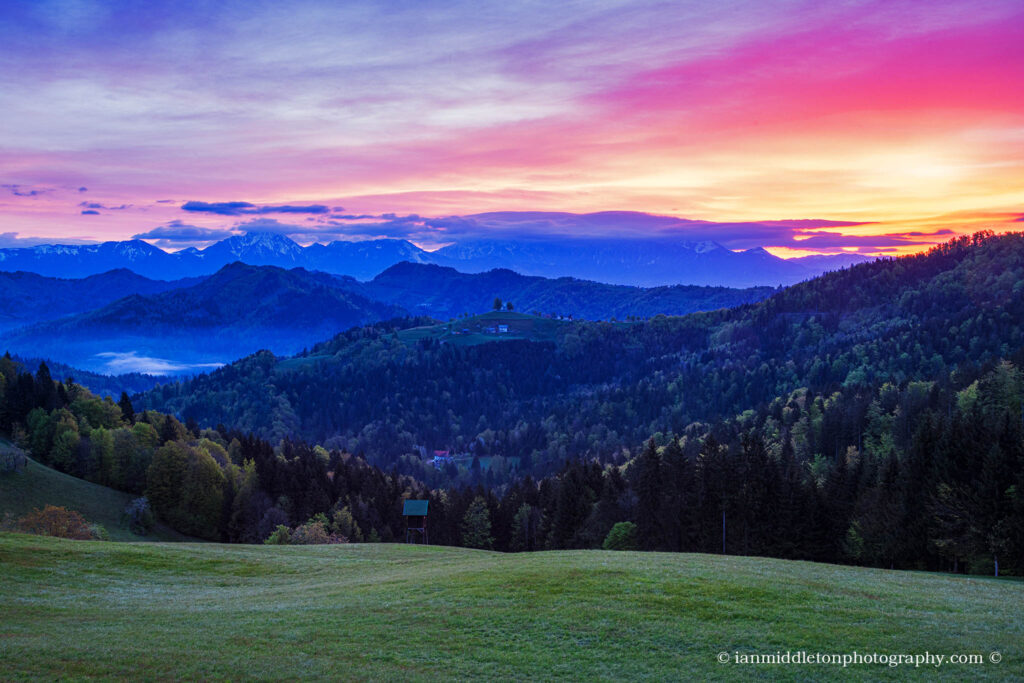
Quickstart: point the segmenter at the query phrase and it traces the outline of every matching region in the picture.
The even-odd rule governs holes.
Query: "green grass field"
[[[513,311],[493,311],[486,313],[437,324],[404,329],[397,333],[397,338],[406,345],[413,345],[427,339],[457,346],[473,346],[486,343],[519,340],[544,341],[555,341],[568,322],[540,317]],[[285,370],[301,370],[333,356],[312,354],[307,356],[298,356],[279,360],[278,367]],[[507,325],[508,332],[490,333],[485,330],[501,325]]]
[[[407,344],[416,343],[424,339],[434,339],[460,346],[470,346],[484,343],[522,339],[537,341],[554,341],[565,322],[512,311],[495,311],[439,324],[406,329],[398,332],[398,338]],[[503,325],[508,328],[506,332],[490,333],[486,329]]]
[[[925,678],[1017,680],[1024,678],[1024,582],[854,568],[765,559],[699,555],[567,551],[511,555],[451,548],[373,544],[302,547],[100,543],[0,534],[0,655],[5,679],[87,677],[134,678],[397,679],[618,679],[691,680],[753,678],[795,680]],[[982,654],[984,664],[919,668],[864,664],[847,668],[829,665],[747,665],[718,662],[719,653],[773,653],[780,650],[832,653]],[[1000,652],[1002,662],[991,663],[991,652]]]
[[[134,496],[76,478],[49,468],[29,459],[27,467],[23,471],[15,473],[0,473],[0,518],[7,512],[19,517],[36,508],[43,508],[46,504],[64,507],[81,513],[89,522],[102,524],[114,541],[162,541],[193,540],[162,525],[158,525],[148,536],[137,536],[121,526],[121,513]],[[2,443],[0,448],[8,448],[10,444]]]

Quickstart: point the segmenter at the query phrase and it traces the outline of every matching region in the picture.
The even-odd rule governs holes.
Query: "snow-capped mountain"
[[[771,286],[791,284],[831,269],[827,263],[818,271],[810,272],[806,266],[774,256],[762,248],[734,252],[713,241],[691,242],[674,238],[646,238],[620,239],[598,238],[548,238],[541,240],[481,240],[449,246],[429,255],[432,262],[470,273],[484,272],[496,268],[506,268],[522,274],[555,278],[565,276],[613,284],[623,284],[649,287],[676,284],[717,285],[734,287]]]
[[[0,270],[33,272],[44,276],[67,278],[78,278],[101,273],[120,268],[127,268],[138,274],[153,278],[164,279],[187,277],[193,273],[181,273],[176,266],[178,258],[142,240],[130,240],[119,242],[110,241],[98,244],[78,245],[42,245],[26,248],[0,249]]]
[[[303,261],[304,249],[288,237],[273,233],[259,232],[251,232],[246,234],[227,238],[210,246],[201,252],[204,260],[222,263],[239,261],[252,265],[273,265],[293,267],[297,265],[305,265]]]
[[[454,244],[430,253],[403,239],[382,239],[356,242],[340,241],[303,247],[279,234],[254,232],[225,239],[201,250],[190,248],[171,254],[141,240],[85,245],[47,245],[18,249],[0,249],[0,271],[27,271],[55,277],[82,277],[124,267],[146,277],[165,280],[208,275],[233,262],[291,268],[299,267],[368,280],[399,262],[429,263],[451,267],[461,272],[478,273],[502,267],[522,274],[554,278],[568,276],[605,283],[649,286],[684,284],[740,287],[788,285],[866,259],[852,254],[784,260],[759,247],[736,253],[713,241],[687,241],[676,238],[599,238],[553,236],[517,239],[478,239]]]
[[[400,262],[427,263],[431,262],[431,255],[408,241],[393,239],[378,239],[358,242],[344,241],[335,241],[326,245],[314,244],[305,249],[304,256],[308,268],[340,274],[346,274],[361,280],[368,280],[395,264]]]

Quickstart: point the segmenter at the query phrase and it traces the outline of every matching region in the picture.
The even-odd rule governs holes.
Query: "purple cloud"
[[[234,232],[224,229],[212,229],[186,224],[179,220],[175,220],[165,225],[154,228],[146,232],[133,235],[133,239],[160,240],[165,243],[178,242],[201,242],[218,240],[233,236]]]
[[[253,214],[270,214],[274,213],[293,214],[325,214],[331,212],[327,206],[318,204],[310,205],[280,205],[258,206],[249,202],[240,201],[211,203],[198,201],[189,201],[182,205],[182,210],[193,212],[202,212],[233,216]]]
[[[255,206],[248,202],[228,202],[210,203],[198,201],[188,201],[180,207],[185,211],[213,213],[223,215],[240,215],[244,210]]]
[[[0,184],[0,188],[8,190],[15,196],[28,197],[36,197],[51,191],[51,188],[35,189],[26,189],[25,186],[17,184]]]
[[[14,232],[5,232],[0,234],[0,248],[27,248],[42,245],[50,245],[58,242],[62,244],[94,244],[96,240],[91,240],[79,238],[68,238],[62,237],[58,239],[50,237],[19,237],[20,233]]]
[[[324,205],[281,205],[277,206],[270,206],[260,207],[254,212],[259,214],[272,213],[289,213],[312,214],[322,214],[329,213],[330,209]]]
[[[96,210],[90,209],[86,209],[88,210],[82,210],[81,213],[83,215],[100,215],[100,212]]]
[[[124,204],[117,206],[107,206],[97,202],[81,202],[78,206],[88,209],[120,210],[131,208],[132,204]]]

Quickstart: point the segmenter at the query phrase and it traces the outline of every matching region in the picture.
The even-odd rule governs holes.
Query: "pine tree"
[[[654,439],[650,438],[647,443],[644,450],[634,463],[635,472],[633,482],[633,488],[638,498],[636,512],[638,539],[641,548],[651,550],[662,548],[664,543],[661,520],[663,491],[663,480],[661,470],[661,461]]]
[[[133,424],[135,420],[135,415],[132,403],[127,393],[122,391],[118,404],[122,412],[122,418],[126,424]]]
[[[490,514],[486,502],[482,496],[476,496],[469,506],[463,518],[462,525],[462,542],[465,547],[483,549],[489,549],[492,545]]]
[[[41,362],[35,377],[35,404],[49,411],[56,408],[56,390],[51,376],[48,367],[45,362]]]

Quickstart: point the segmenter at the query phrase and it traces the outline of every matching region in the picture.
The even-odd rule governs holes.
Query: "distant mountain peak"
[[[22,270],[52,277],[81,277],[125,267],[145,277],[164,280],[211,275],[225,265],[237,261],[256,266],[301,267],[330,274],[351,276],[365,283],[402,262],[433,264],[452,268],[461,273],[480,273],[503,268],[523,276],[568,277],[608,283],[647,287],[680,284],[743,287],[794,283],[865,259],[854,254],[782,259],[761,248],[735,252],[712,239],[686,240],[686,233],[677,231],[681,220],[631,212],[605,212],[585,215],[550,213],[496,213],[479,215],[496,228],[489,236],[462,239],[430,253],[404,239],[339,240],[302,247],[284,234],[256,230],[226,238],[201,250],[186,248],[172,254],[142,240],[83,245],[42,245],[32,248],[0,249],[0,270]],[[561,227],[573,227],[575,221],[596,232],[515,235],[502,229],[503,223],[521,221],[528,216]],[[622,232],[608,233],[615,226]]]
[[[699,242],[693,244],[694,251],[699,254],[707,253],[718,250],[726,250],[723,246],[713,241],[707,240]]]
[[[301,247],[295,242],[286,236],[274,233],[264,232],[249,232],[241,235],[228,238],[221,243],[228,245],[233,248],[247,249],[257,248],[276,253],[285,254],[301,251]]]

